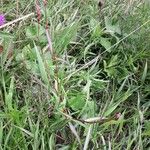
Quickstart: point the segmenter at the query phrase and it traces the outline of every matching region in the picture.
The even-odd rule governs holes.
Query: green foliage
[[[85,98],[84,94],[79,92],[80,93],[75,93],[77,92],[73,93],[75,95],[69,96],[71,97],[67,99],[70,99],[68,101],[69,105],[72,109],[76,111],[79,110],[80,110],[84,107],[85,103]]]
[[[26,150],[30,149],[39,150],[56,149],[60,150],[93,149],[113,149],[111,150],[134,149],[145,150],[149,148],[150,125],[149,121],[150,111],[149,113],[150,101],[149,103],[150,91],[149,85],[150,81],[150,53],[149,49],[150,45],[149,29],[150,23],[149,19],[150,11],[150,6],[148,2],[134,1],[127,3],[127,1],[106,1],[102,9],[97,5],[97,1],[88,0],[84,1],[78,0],[74,1],[60,0],[49,1],[46,10],[43,1],[39,1],[41,12],[40,24],[38,24],[36,15],[31,18],[27,18],[11,26],[7,26],[0,31],[0,133],[0,149],[22,149]],[[12,4],[10,1],[1,1],[0,11],[6,15],[7,22],[14,20],[19,17],[29,13],[34,12],[35,4],[32,0],[28,2],[24,0],[16,1]],[[47,40],[45,25],[48,20],[48,28],[50,35],[51,41]],[[48,42],[52,42],[52,49],[50,51]],[[88,124],[84,122],[94,121]]]

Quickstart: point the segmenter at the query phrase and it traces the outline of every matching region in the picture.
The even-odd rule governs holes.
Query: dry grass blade
[[[87,150],[88,148],[88,146],[91,136],[92,129],[93,125],[90,125],[88,131],[84,145],[84,146],[83,150]]]
[[[1,26],[0,25],[0,29],[4,28],[11,25],[16,23],[22,20],[24,20],[34,15],[34,13],[30,13],[30,14],[24,16],[14,20],[5,24]]]
[[[51,53],[52,56],[53,54],[52,41],[50,36],[49,31],[50,30],[46,29],[46,36],[48,41],[49,49]]]
[[[77,140],[82,148],[81,141],[81,140],[75,128],[71,122],[67,123],[69,124],[69,127],[70,129],[77,139]]]
[[[101,135],[102,142],[103,144],[104,150],[108,150],[106,148],[106,143],[103,135]]]

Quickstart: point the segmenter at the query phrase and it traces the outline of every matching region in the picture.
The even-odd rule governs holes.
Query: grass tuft
[[[149,110],[150,104],[149,100],[150,94],[150,50],[150,28],[150,5],[148,1],[133,0],[115,1],[100,1],[100,2],[89,0],[84,1],[76,0],[77,1],[55,0],[51,1],[41,0],[34,1],[16,0],[13,3],[7,0],[1,0],[0,16],[3,13],[7,22],[0,26],[0,127],[0,149],[14,149],[55,150],[53,149],[64,150],[88,149],[113,150],[131,149],[144,150],[149,149],[150,145],[150,123],[149,119],[150,115]]]

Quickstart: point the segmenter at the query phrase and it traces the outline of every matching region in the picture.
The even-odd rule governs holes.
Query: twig
[[[29,14],[14,20],[5,24],[1,26],[0,25],[0,29],[4,28],[18,22],[22,20],[24,20],[28,18],[29,17],[33,16],[34,14],[35,13],[31,13]]]
[[[50,30],[46,29],[46,35],[48,42],[48,47],[51,54],[52,57],[53,55],[53,53],[52,42],[49,31]]]
[[[81,123],[86,124],[84,123],[93,124],[98,123],[103,124],[107,122],[111,121],[115,120],[114,121],[119,119],[121,117],[121,113],[117,113],[115,114],[111,117],[110,118],[100,117],[89,118],[84,120],[82,119],[78,119],[71,116],[70,115],[63,112],[60,113],[63,114],[67,119],[77,121]]]

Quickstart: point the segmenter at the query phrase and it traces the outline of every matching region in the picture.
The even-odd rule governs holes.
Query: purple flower
[[[6,20],[5,21],[5,16],[2,14],[0,14],[0,26],[4,24]]]

